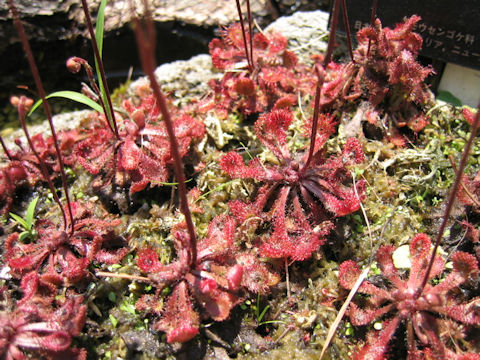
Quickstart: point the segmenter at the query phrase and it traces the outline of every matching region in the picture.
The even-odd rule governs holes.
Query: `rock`
[[[205,54],[195,56],[188,60],[180,60],[161,65],[154,71],[157,78],[162,85],[162,90],[174,96],[175,98],[180,100],[184,98],[195,96],[199,97],[206,93],[209,89],[208,82],[210,79],[215,77],[219,78],[223,75],[213,71],[210,55]],[[138,86],[148,81],[147,77],[142,77],[131,84],[129,92],[133,94]]]
[[[215,27],[227,25],[237,20],[238,18],[236,6],[234,1],[202,0],[204,1],[180,0],[150,0],[149,5],[154,21],[159,22],[167,22],[176,21],[191,25],[202,27]],[[105,19],[105,27],[106,31],[112,31],[121,27],[130,22],[130,15],[129,0],[117,0],[108,2],[104,13],[109,15]],[[254,17],[257,18],[268,16],[270,12],[269,3],[267,0],[251,1],[251,10]],[[80,8],[72,14],[73,20],[79,23],[84,23],[84,17],[82,9]],[[141,16],[143,12],[142,0],[134,0],[137,14]],[[94,8],[100,4],[98,0],[89,0],[88,2]]]
[[[49,41],[69,39],[76,35],[75,28],[79,25],[69,21],[68,13],[75,7],[78,6],[78,2],[74,0],[40,0],[36,1],[26,0],[15,0],[14,4],[24,25],[27,36],[34,41]],[[0,38],[4,40],[0,42],[0,53],[3,53],[8,46],[20,42],[12,21],[12,14],[9,8],[8,1],[2,1],[0,4]]]
[[[73,129],[80,126],[80,122],[85,119],[89,116],[90,112],[89,110],[83,110],[79,111],[69,112],[66,113],[55,115],[53,117],[54,126],[57,131]],[[14,147],[17,146],[13,144],[13,140],[20,137],[23,138],[24,134],[22,128],[18,128],[11,131],[3,131],[2,135],[8,147]],[[35,134],[41,133],[48,137],[50,133],[49,122],[45,120],[45,121],[37,125],[28,126],[29,131],[32,136]]]
[[[71,39],[80,35],[89,37],[84,14],[79,1],[75,0],[17,0],[15,5],[26,29],[27,34],[32,41],[53,41]],[[157,22],[177,22],[203,28],[225,26],[238,19],[235,1],[226,1],[206,0],[202,1],[182,0],[150,0],[149,4],[153,19]],[[122,28],[130,22],[131,15],[129,5],[129,0],[108,1],[105,10],[105,33],[113,32]],[[0,6],[0,38],[8,40],[0,42],[0,52],[4,51],[7,46],[19,41],[18,37],[12,23],[12,15],[9,9],[8,1],[1,1]],[[251,8],[254,18],[259,19],[271,16],[272,9],[267,0],[252,1]],[[87,0],[93,22],[101,0]],[[134,0],[137,14],[141,16],[143,12],[142,0]]]
[[[267,31],[275,31],[280,33],[289,39],[289,49],[295,52],[299,58],[299,61],[308,64],[314,64],[310,57],[311,55],[321,53],[325,51],[327,46],[328,26],[328,21],[329,13],[319,10],[311,12],[298,12],[290,16],[279,18],[265,29]]]

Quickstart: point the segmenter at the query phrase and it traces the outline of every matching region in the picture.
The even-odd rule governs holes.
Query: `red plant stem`
[[[374,22],[376,17],[376,13],[378,0],[374,0],[373,2],[371,16],[370,22],[370,26],[372,27],[374,26]],[[369,42],[367,52],[367,57],[369,56],[371,45],[371,39],[369,39]]]
[[[310,143],[308,156],[304,166],[301,171],[301,173],[305,172],[308,168],[313,157],[315,146],[316,137],[318,125],[318,120],[320,109],[321,89],[324,81],[325,73],[324,69],[318,64],[315,64],[315,71],[317,78],[317,83],[315,96],[314,103],[314,113],[312,121],[312,127],[310,139]]]
[[[107,117],[108,121],[112,123],[115,135],[117,139],[119,139],[119,135],[112,103],[103,65],[103,63],[100,55],[96,38],[86,0],[82,0],[82,4],[83,10],[85,15],[94,53],[97,64],[101,78],[102,83],[105,93],[109,107],[106,111],[105,116]]]
[[[470,136],[465,146],[456,175],[455,181],[448,198],[444,215],[439,229],[437,235],[430,259],[426,272],[421,284],[417,290],[415,295],[417,299],[421,294],[429,278],[429,275],[433,266],[434,261],[438,247],[442,238],[447,225],[448,219],[449,219],[462,178],[467,161],[480,123],[480,101],[477,107],[477,112],[473,123],[472,123]]]
[[[65,229],[66,231],[66,224],[67,224],[65,211],[57,194],[54,186],[48,173],[45,163],[36,150],[30,136],[26,123],[25,119],[26,115],[26,110],[25,103],[26,97],[20,96],[17,108],[19,116],[19,120],[30,148],[36,157],[40,167],[41,172],[47,183],[56,203],[59,205],[62,215]]]
[[[54,126],[50,109],[36,64],[28,41],[22,24],[19,18],[17,10],[13,3],[13,0],[9,0],[10,8],[12,12],[16,29],[22,42],[23,47],[29,63],[35,83],[42,102],[43,107],[49,123],[59,164],[63,188],[64,189],[71,226],[71,234],[73,234],[74,228],[74,222],[66,178],[63,159],[58,144],[58,140]],[[64,209],[59,199],[58,200],[64,219],[65,232],[67,228],[67,223]],[[51,183],[50,178],[46,172],[43,176],[46,176],[54,196],[55,198],[56,194],[55,189]],[[26,133],[25,119],[23,119],[24,130]],[[34,152],[33,144],[29,141],[30,146]],[[38,153],[36,158],[40,160]]]
[[[253,40],[252,23],[251,10],[250,5],[250,1],[248,0],[246,1],[247,5],[247,13],[249,28],[249,36],[250,56],[250,60],[252,68],[253,70],[254,66],[253,49]]]
[[[324,67],[326,68],[331,59],[333,52],[335,44],[335,39],[336,31],[338,24],[339,13],[340,3],[341,0],[334,0],[334,4],[333,11],[331,17],[330,31],[328,44],[326,54],[324,60]]]
[[[93,89],[93,90],[98,97],[98,99],[107,119],[107,123],[111,131],[115,134],[117,133],[113,127],[112,129],[112,125],[108,119],[108,111],[103,99],[101,92],[99,88],[94,79],[92,66],[90,66],[86,60],[78,57],[73,57],[74,60],[82,65],[86,72],[90,83]]]
[[[371,13],[370,24],[371,25],[373,26],[374,20],[375,22],[377,8],[378,0],[373,0],[372,11]]]
[[[194,226],[188,204],[186,187],[182,161],[179,151],[171,117],[167,107],[165,98],[155,77],[154,70],[155,70],[154,49],[155,44],[153,23],[150,14],[146,1],[144,1],[145,16],[147,25],[146,33],[141,27],[140,21],[134,12],[132,4],[131,8],[135,31],[143,70],[148,76],[154,94],[161,111],[165,125],[170,141],[171,150],[174,161],[174,172],[178,182],[178,188],[180,200],[180,209],[184,215],[190,240],[190,250],[191,254],[190,265],[191,269],[195,268],[197,257],[197,243]]]
[[[351,59],[353,63],[355,63],[352,46],[351,35],[349,22],[347,10],[346,0],[342,0],[342,9],[343,19],[347,37],[348,48]]]
[[[10,161],[12,161],[12,157],[4,141],[2,136],[0,136],[0,143],[5,153]]]
[[[378,2],[378,0],[373,0],[372,10],[371,14],[370,23],[372,26],[374,22],[375,21],[377,8]]]
[[[236,0],[236,4],[240,22],[241,27],[242,31],[242,35],[245,49],[246,56],[248,64],[249,71],[253,71],[253,65],[251,62],[247,45],[246,34],[242,13],[239,0]]]

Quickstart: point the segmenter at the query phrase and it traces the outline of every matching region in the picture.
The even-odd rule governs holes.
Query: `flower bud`
[[[30,110],[33,105],[34,102],[33,99],[25,97],[22,97],[23,102],[23,106],[24,106],[26,111]]]
[[[66,65],[67,69],[71,72],[74,73],[78,73],[81,69],[81,63],[79,62],[77,57],[72,57],[68,59],[67,58]]]
[[[12,96],[11,95],[10,100],[11,105],[15,107],[15,109],[18,105],[19,101],[20,100],[18,96]]]
[[[32,107],[34,102],[33,99],[23,96],[20,97],[16,96],[12,96],[11,95],[10,100],[11,105],[17,108],[20,106],[26,111],[27,111]]]

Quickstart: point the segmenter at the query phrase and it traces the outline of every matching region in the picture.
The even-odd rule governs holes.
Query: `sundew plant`
[[[372,24],[356,32],[356,42],[347,30],[348,56],[344,59],[335,55],[336,29],[340,15],[348,25],[346,1],[334,0],[326,53],[312,53],[304,64],[281,31],[266,31],[255,25],[249,2],[235,1],[240,21],[225,27],[209,45],[211,78],[206,92],[197,96],[187,90],[181,99],[155,76],[155,30],[148,2],[128,4],[145,78],[124,92],[109,89],[102,60],[103,26],[107,1],[102,1],[93,19],[86,1],[81,1],[96,63],[66,54],[66,71],[86,74],[89,81],[80,92],[62,89],[47,95],[14,0],[8,4],[37,88],[24,92],[12,90],[11,105],[15,107],[24,136],[13,139],[0,138],[3,151],[0,172],[0,212],[3,218],[0,248],[0,357],[7,359],[190,359],[263,358],[396,359],[480,359],[479,213],[480,205],[479,147],[476,137],[479,110],[438,101],[425,81],[435,70],[417,60],[423,39],[414,30],[421,17],[414,14],[390,28],[376,17],[377,0],[372,2]],[[49,102],[60,96],[88,106],[78,126],[59,131],[55,127]],[[30,133],[29,116],[42,107],[51,133]]]

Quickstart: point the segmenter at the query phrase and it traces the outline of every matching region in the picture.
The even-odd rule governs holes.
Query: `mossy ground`
[[[373,140],[363,137],[362,142],[366,157],[364,164],[352,170],[356,180],[363,179],[367,181],[367,196],[363,204],[364,213],[360,211],[336,220],[336,230],[330,235],[328,243],[311,259],[289,265],[289,284],[292,296],[288,299],[285,279],[267,295],[247,299],[231,314],[231,319],[222,323],[203,320],[200,335],[185,345],[166,345],[164,335],[150,330],[150,318],[135,310],[135,302],[142,294],[156,291],[150,285],[116,278],[97,278],[86,287],[85,293],[89,316],[82,336],[75,340],[78,345],[88,349],[90,356],[105,359],[205,358],[272,359],[318,359],[327,334],[347,294],[338,284],[338,267],[341,262],[352,259],[364,265],[370,264],[378,246],[386,244],[404,245],[419,231],[434,236],[443,210],[445,197],[455,177],[449,158],[458,159],[468,136],[469,126],[464,120],[459,109],[447,104],[438,104],[430,113],[430,124],[414,138],[415,144],[402,148],[396,147],[385,141]],[[231,180],[218,166],[219,151],[218,136],[229,140],[224,144],[226,148],[244,147],[245,151],[257,155],[261,151],[249,126],[232,115],[195,153],[206,165],[201,171],[188,174],[191,180],[188,187],[198,186],[204,194],[195,201],[206,211],[194,215],[198,236],[205,235],[208,224],[215,215],[227,211],[227,202],[234,199],[248,199],[255,190],[255,182],[245,180]],[[181,217],[174,203],[175,186],[162,188],[164,202],[152,201],[152,197],[144,196],[136,213],[122,216],[123,224],[119,232],[126,236],[133,251],[118,264],[95,269],[126,274],[140,274],[135,262],[135,251],[148,245],[156,249],[162,262],[167,263],[175,256],[169,230]],[[357,345],[362,342],[367,329],[355,329],[346,321],[342,321],[326,354],[325,359],[346,359]],[[70,190],[73,198],[95,202],[102,208],[101,202],[89,187],[90,177],[78,168],[69,170]],[[441,248],[448,253],[461,246],[463,232],[457,224],[464,216],[462,208],[458,205]],[[44,194],[38,206],[37,217],[58,218],[58,210],[51,206],[44,189],[40,188],[33,194]],[[480,148],[475,146],[466,173],[473,174],[479,170]],[[345,141],[340,134],[328,141],[327,152],[335,153]],[[300,148],[305,144],[298,143],[293,125],[290,141]],[[342,114],[345,124],[353,114]],[[269,154],[259,154],[268,161]],[[167,296],[170,290],[166,288],[162,293]]]

